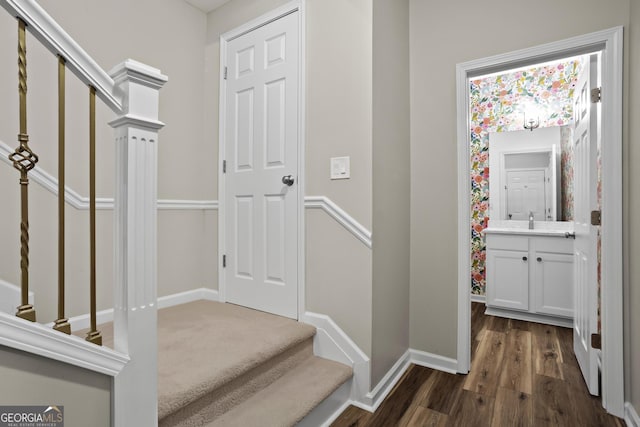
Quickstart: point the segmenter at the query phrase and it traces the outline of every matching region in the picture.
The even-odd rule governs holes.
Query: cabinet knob
[[[540,262],[542,262],[542,258],[541,257],[537,257],[537,261]]]
[[[525,256],[523,256],[522,259],[523,261],[527,261],[528,258]]]

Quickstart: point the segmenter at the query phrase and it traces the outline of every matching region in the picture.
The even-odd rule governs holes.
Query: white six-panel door
[[[226,260],[221,287],[226,301],[291,318],[297,318],[298,244],[298,166],[299,56],[298,37],[299,29],[298,12],[293,12],[228,41],[226,47],[225,113],[224,132],[224,156],[227,172],[223,174],[224,186],[224,238],[223,249]]]
[[[591,334],[597,332],[597,250],[596,246],[597,232],[596,227],[591,225],[590,212],[597,209],[597,168],[596,163],[598,126],[597,105],[591,103],[590,94],[591,88],[595,87],[596,65],[594,57],[591,62],[587,59],[575,89],[574,102],[574,191],[575,255],[574,259],[575,275],[575,286],[574,351],[590,394],[599,394],[597,355],[591,345]]]

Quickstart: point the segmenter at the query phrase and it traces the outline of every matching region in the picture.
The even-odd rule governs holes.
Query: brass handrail
[[[89,173],[90,177],[90,308],[91,328],[87,335],[86,340],[98,345],[102,345],[102,338],[101,333],[97,330],[96,313],[97,308],[96,305],[96,198],[95,159],[96,155],[95,140],[95,107],[96,89],[89,85],[89,91],[90,141],[90,169]]]
[[[65,116],[65,60],[62,56],[58,56],[58,181],[58,278],[58,318],[55,322],[53,327],[54,329],[67,334],[71,334],[71,328],[70,324],[65,316]]]
[[[28,300],[29,292],[29,242],[28,187],[29,182],[28,172],[33,169],[38,161],[38,157],[30,148],[28,144],[29,138],[27,131],[27,75],[26,52],[26,23],[18,18],[18,68],[19,82],[18,86],[19,94],[19,129],[18,140],[20,145],[9,157],[16,169],[20,171],[21,201],[21,222],[20,226],[21,232],[21,304],[17,309],[16,316],[34,322],[36,321],[36,314],[35,310]]]

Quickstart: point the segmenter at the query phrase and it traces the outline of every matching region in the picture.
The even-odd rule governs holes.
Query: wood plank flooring
[[[410,367],[374,414],[352,406],[348,407],[331,427],[444,426],[529,426],[533,427],[548,426],[624,426],[624,421],[606,413],[597,397],[589,396],[572,349],[572,330],[563,328],[484,315],[485,304],[472,303],[472,359],[471,372],[467,375],[454,375],[414,365]]]

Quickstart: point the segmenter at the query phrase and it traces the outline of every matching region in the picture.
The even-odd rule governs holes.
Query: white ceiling
[[[207,13],[221,6],[231,0],[185,0],[185,1],[206,13]]]

